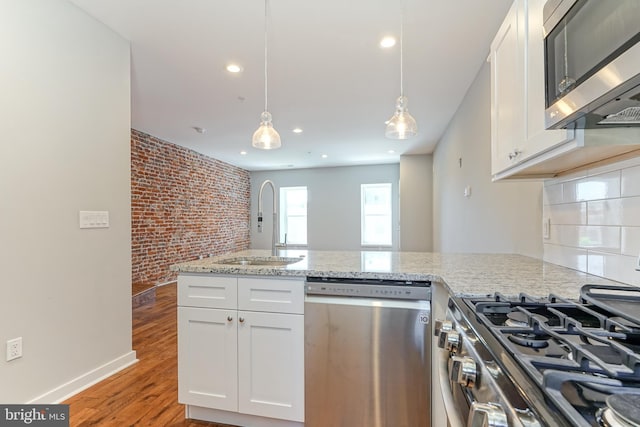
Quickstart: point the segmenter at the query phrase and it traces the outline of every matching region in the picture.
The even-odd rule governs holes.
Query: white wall
[[[128,43],[66,1],[56,0],[3,0],[0,4],[0,118],[0,269],[2,276],[0,287],[0,379],[0,403],[53,402],[107,373],[136,360],[131,348],[130,177],[130,80]],[[79,230],[78,221],[79,210],[109,210],[111,227],[107,229]],[[5,341],[16,337],[23,337],[23,358],[8,362],[4,358]]]
[[[544,240],[544,260],[550,262],[640,287],[640,271],[636,271],[640,247],[640,157],[602,167],[581,171],[565,177],[545,182],[543,218],[551,220],[549,238]]]
[[[402,155],[400,159],[400,251],[432,251],[433,245],[432,231],[433,227],[433,209],[432,205],[433,181],[433,155]]]
[[[490,66],[485,62],[434,152],[434,196],[434,250],[444,252],[517,253],[542,258],[541,214],[542,210],[542,182],[491,182],[490,163],[491,159],[490,138]],[[471,186],[471,197],[464,197],[465,186]]]
[[[264,180],[269,179],[275,183],[277,195],[280,187],[307,186],[308,194],[308,249],[317,250],[360,250],[360,184],[392,182],[392,191],[394,195],[393,212],[393,250],[397,250],[398,232],[398,198],[399,164],[394,164],[382,165],[304,169],[273,171],[256,171],[251,173],[251,247],[257,249],[267,249],[271,247],[272,214],[273,208],[271,191],[268,186],[263,196],[263,209],[264,225],[262,234],[257,232],[257,213],[259,188]]]

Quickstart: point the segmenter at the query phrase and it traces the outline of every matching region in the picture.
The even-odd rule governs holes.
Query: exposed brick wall
[[[250,208],[250,175],[247,171],[132,129],[131,136],[132,283],[162,284],[176,279],[176,274],[168,270],[170,264],[196,259],[201,255],[225,253],[249,248],[250,238],[249,222]]]

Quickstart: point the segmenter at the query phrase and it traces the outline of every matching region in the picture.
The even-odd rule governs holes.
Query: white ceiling
[[[269,108],[283,145],[279,150],[264,151],[251,148],[251,136],[258,126],[264,102],[264,1],[258,0],[70,0],[131,42],[132,82],[132,127],[160,138],[249,170],[266,170],[398,162],[400,154],[431,153],[488,54],[490,43],[512,0],[319,0],[270,0],[269,25]],[[405,2],[404,58],[404,91],[409,100],[409,110],[417,120],[419,132],[416,137],[402,142],[384,138],[385,121],[393,114],[399,91],[399,45],[383,51],[378,44],[383,35],[399,35],[401,3]],[[242,74],[232,75],[224,69],[229,62],[237,62],[245,68]],[[199,134],[192,127],[204,127],[207,133]],[[301,134],[291,133],[298,126],[305,131]]]

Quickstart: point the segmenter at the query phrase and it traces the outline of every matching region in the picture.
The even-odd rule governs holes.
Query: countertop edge
[[[402,280],[428,280],[444,285],[450,295],[457,297],[484,297],[498,293],[508,296],[515,296],[525,293],[529,295],[542,297],[552,294],[571,299],[579,298],[581,286],[590,283],[632,286],[557,265],[535,258],[514,254],[449,254],[429,252],[321,251],[289,251],[288,256],[304,253],[301,262],[281,267],[250,265],[244,266],[219,264],[222,259],[241,256],[270,256],[269,251],[259,250],[247,250],[171,265],[170,270],[178,273],[224,275],[304,278],[308,276],[346,278],[364,278]],[[386,270],[375,264],[365,264],[365,255],[387,259],[388,263]]]

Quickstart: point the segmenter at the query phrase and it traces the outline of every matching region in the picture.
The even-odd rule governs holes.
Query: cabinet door
[[[237,394],[237,311],[186,307],[178,307],[178,399],[180,403],[231,411],[237,411],[238,407]]]
[[[304,319],[303,315],[239,311],[238,340],[238,352],[239,412],[254,415],[302,422],[304,418]]]
[[[491,133],[492,155],[492,173],[495,174],[518,162],[519,155],[522,150],[521,145],[525,139],[524,124],[525,84],[524,61],[525,50],[523,37],[524,31],[524,0],[515,0],[491,45]]]
[[[182,274],[178,278],[178,306],[204,307],[237,310],[237,277],[211,276],[200,274],[188,275]]]
[[[543,10],[545,0],[527,0],[526,11],[527,26],[526,37],[526,97],[527,101],[526,108],[526,139],[522,156],[527,158],[574,139],[574,130],[561,129],[557,130],[545,130],[545,82],[544,59]]]

